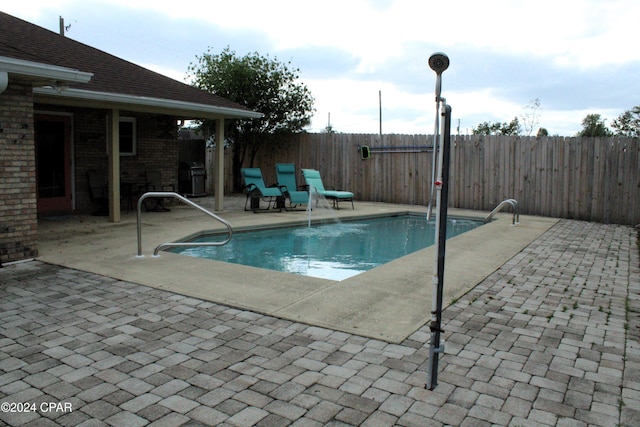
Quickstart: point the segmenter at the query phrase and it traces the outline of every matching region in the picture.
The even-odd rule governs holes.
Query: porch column
[[[224,167],[224,119],[220,117],[216,122],[215,143],[216,141],[215,164],[215,211],[223,211],[224,207],[224,178],[225,174]]]
[[[118,109],[113,109],[110,113],[110,125],[108,141],[109,149],[108,162],[109,218],[109,222],[120,222],[121,218],[120,213],[120,153],[119,148],[120,144],[119,135],[119,121],[120,113]]]

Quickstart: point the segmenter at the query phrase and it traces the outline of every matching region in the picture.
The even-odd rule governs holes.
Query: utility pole
[[[63,37],[65,37],[65,32],[70,30],[71,24],[65,26],[64,19],[62,16],[59,16],[59,34]]]
[[[381,94],[381,90],[379,90],[379,132],[381,140],[382,140],[382,107]]]

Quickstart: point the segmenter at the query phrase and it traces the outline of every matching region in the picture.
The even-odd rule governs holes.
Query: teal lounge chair
[[[285,206],[285,210],[293,210],[297,205],[308,204],[309,198],[309,194],[306,186],[298,187],[296,181],[295,168],[295,164],[276,164],[276,175],[277,185],[285,197],[285,198],[289,200],[289,207]]]
[[[337,209],[339,209],[339,202],[349,201],[352,203],[352,207],[354,210],[353,198],[354,194],[352,192],[329,190],[325,189],[319,171],[311,169],[302,169],[303,175],[308,186],[309,186],[310,192],[313,191],[313,194],[318,194],[324,196],[325,198],[333,201],[333,206]]]
[[[284,196],[278,187],[267,187],[264,182],[261,170],[260,168],[242,168],[241,173],[245,184],[242,190],[246,191],[247,197],[244,210],[246,211],[251,210],[255,213],[257,212],[268,211],[271,207],[272,201],[275,209],[278,199],[282,200]],[[267,201],[267,208],[260,208],[259,203],[261,198]],[[250,210],[246,207],[251,199],[251,205]]]

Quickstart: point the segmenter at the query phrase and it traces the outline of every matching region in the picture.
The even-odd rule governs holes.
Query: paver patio
[[[0,422],[11,426],[181,426],[217,425],[302,426],[342,425],[473,426],[505,425],[516,426],[640,426],[640,264],[635,229],[629,227],[562,220],[444,311],[446,350],[441,360],[437,389],[425,390],[429,329],[424,326],[398,344],[263,315],[112,278],[35,261],[10,265],[0,270]],[[32,412],[11,412],[26,403]]]

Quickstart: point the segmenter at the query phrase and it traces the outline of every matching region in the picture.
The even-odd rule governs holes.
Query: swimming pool
[[[435,234],[435,221],[428,222],[424,216],[412,215],[386,217],[355,220],[336,223],[294,227],[285,227],[234,233],[232,240],[224,246],[218,247],[206,246],[171,249],[171,252],[189,256],[210,259],[297,274],[340,281],[419,250],[434,244]],[[449,218],[447,229],[447,239],[480,226],[482,222],[474,220]],[[205,235],[190,241],[206,241],[221,240],[217,235]]]

